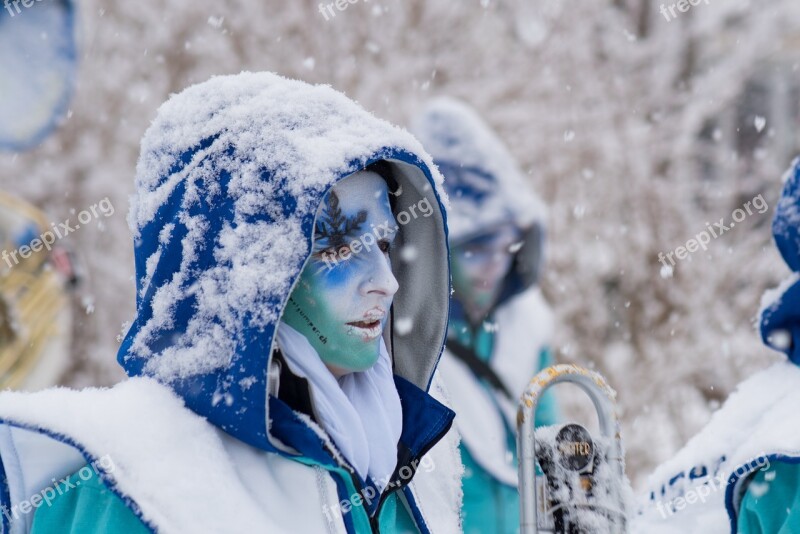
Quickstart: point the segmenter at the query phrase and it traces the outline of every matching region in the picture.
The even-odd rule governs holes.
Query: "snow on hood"
[[[420,114],[412,120],[411,130],[431,155],[445,178],[445,188],[449,196],[448,224],[452,243],[456,244],[499,224],[512,223],[523,232],[524,236],[517,252],[515,261],[498,301],[498,306],[537,283],[542,262],[546,212],[544,204],[529,186],[525,177],[513,157],[499,138],[472,108],[453,98],[440,97],[428,103]]]
[[[372,116],[342,94],[326,86],[315,86],[269,73],[243,73],[233,76],[221,76],[188,88],[164,103],[143,139],[129,221],[135,239],[137,313],[117,357],[130,376],[147,375],[165,383],[186,400],[187,406],[246,443],[267,450],[275,449],[268,436],[267,377],[275,330],[289,295],[310,254],[316,210],[328,190],[340,180],[376,161],[388,160],[402,192],[397,198],[396,212],[426,201],[433,213],[411,218],[400,230],[396,243],[405,253],[392,262],[399,284],[386,337],[396,374],[427,391],[446,337],[449,291],[448,249],[441,176],[417,141],[406,132]]]
[[[71,0],[43,1],[27,6],[5,2],[0,14],[0,48],[8,52],[0,56],[0,75],[2,79],[0,86],[0,100],[3,104],[0,114],[0,148],[8,150],[23,150],[38,144],[49,134],[65,114],[72,94],[77,65],[74,4]]]
[[[775,211],[772,227],[775,242],[784,260],[794,273],[777,288],[766,292],[762,300],[762,308],[760,314],[761,333],[764,343],[776,350],[783,352],[796,364],[800,364],[800,285],[799,281],[800,277],[800,158],[797,158],[785,176],[785,183]]]
[[[416,136],[431,155],[445,177],[445,187],[450,197],[451,209],[448,213],[448,221],[452,242],[457,242],[477,232],[502,222],[512,222],[522,229],[527,228],[534,223],[544,224],[546,213],[544,205],[529,186],[525,177],[513,157],[500,139],[478,115],[475,111],[460,101],[451,98],[441,97],[428,103],[423,110],[411,123],[411,132]]]

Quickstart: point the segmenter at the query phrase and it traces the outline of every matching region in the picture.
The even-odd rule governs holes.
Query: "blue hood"
[[[796,159],[788,174],[776,210],[772,226],[775,242],[784,260],[793,272],[792,276],[783,283],[779,288],[768,293],[763,299],[765,304],[761,312],[760,320],[762,340],[770,347],[786,354],[793,363],[800,364],[800,274],[800,210],[800,159]]]
[[[408,133],[372,116],[342,94],[326,86],[315,86],[264,72],[218,77],[185,90],[164,104],[143,139],[129,221],[135,240],[137,313],[117,357],[128,374],[153,376],[183,397],[188,407],[244,442],[267,451],[281,448],[268,428],[284,415],[269,413],[269,373],[275,329],[290,294],[310,254],[316,210],[328,190],[340,180],[376,161],[387,160],[401,191],[395,202],[396,213],[424,203],[432,208],[428,216],[405,217],[396,241],[401,250],[414,250],[392,261],[399,287],[385,335],[397,377],[427,392],[444,343],[448,313],[449,273],[446,225],[440,176],[422,147]]]
[[[472,108],[457,100],[443,97],[430,101],[412,122],[411,130],[431,155],[445,178],[445,188],[450,200],[448,215],[451,243],[457,244],[500,224],[512,223],[523,232],[523,239],[496,305],[499,306],[537,283],[543,259],[546,211],[542,202],[534,192],[513,157],[500,139]],[[454,301],[454,307],[458,310],[458,303]]]

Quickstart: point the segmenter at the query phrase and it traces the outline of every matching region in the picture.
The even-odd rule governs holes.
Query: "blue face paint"
[[[521,239],[520,233],[513,225],[507,224],[452,246],[452,268],[455,296],[462,305],[472,321],[476,322],[484,318],[491,309],[499,295],[503,281],[508,273],[513,257],[512,247]]]
[[[359,172],[341,181],[332,188],[319,208],[316,218],[313,251],[291,295],[282,319],[305,336],[331,370],[337,375],[366,370],[378,360],[380,340],[398,284],[392,272],[389,254],[398,226],[390,207],[386,182],[374,172]]]

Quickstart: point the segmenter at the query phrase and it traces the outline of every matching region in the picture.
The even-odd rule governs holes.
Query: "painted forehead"
[[[387,184],[381,176],[373,172],[362,171],[347,177],[333,187],[318,210],[315,228],[315,239],[318,246],[339,246],[353,239],[358,239],[363,233],[372,231],[370,226],[388,222],[394,224],[395,220],[390,207]]]
[[[383,214],[381,210],[385,207],[390,212],[388,197],[388,187],[386,181],[377,173],[366,171],[361,171],[346,178],[335,185],[331,190],[338,196],[342,210],[346,212],[355,212],[359,210],[366,210],[374,213]]]

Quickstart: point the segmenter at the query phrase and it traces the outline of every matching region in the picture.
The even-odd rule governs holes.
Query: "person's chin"
[[[376,364],[378,360],[379,354],[376,349],[375,354],[370,354],[369,356],[365,356],[347,366],[349,373],[363,372],[369,370]]]

